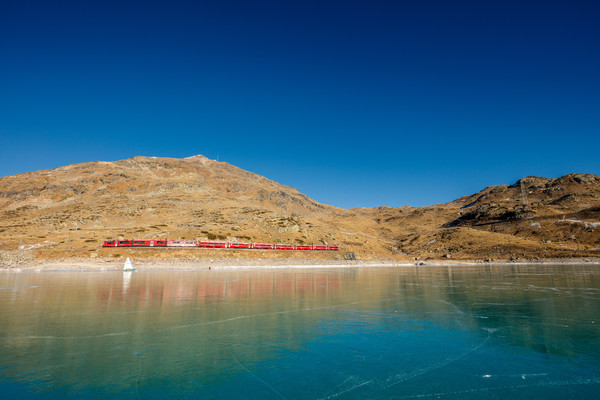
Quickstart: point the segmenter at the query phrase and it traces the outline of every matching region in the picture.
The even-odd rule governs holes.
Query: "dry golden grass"
[[[493,186],[450,203],[430,207],[366,208],[346,210],[319,203],[296,190],[226,163],[197,156],[185,159],[139,157],[113,162],[91,162],[0,178],[0,249],[16,249],[20,246],[37,252],[36,257],[47,258],[72,256],[111,258],[116,250],[100,249],[102,240],[132,238],[220,240],[247,242],[337,244],[343,248],[340,253],[314,256],[337,258],[353,251],[362,259],[489,259],[502,260],[530,258],[600,257],[600,178],[594,175],[571,174],[557,179],[527,177],[512,185]],[[226,250],[211,253],[201,249],[180,251],[148,249],[135,254],[141,258],[250,257],[308,257],[300,252],[262,252]]]

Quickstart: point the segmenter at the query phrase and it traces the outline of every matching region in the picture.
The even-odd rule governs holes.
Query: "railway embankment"
[[[29,268],[43,268],[47,267],[58,268],[64,267],[68,268],[77,266],[84,268],[106,267],[108,265],[122,265],[123,261],[128,257],[135,261],[150,265],[175,266],[179,264],[214,265],[264,265],[287,264],[323,264],[347,262],[341,252],[315,252],[279,250],[206,249],[190,248],[89,248],[87,249],[42,249],[20,250],[0,250],[0,269]]]
[[[6,270],[21,269],[60,270],[65,269],[96,270],[121,270],[125,259],[130,256],[137,268],[154,269],[186,269],[230,267],[248,267],[337,266],[396,266],[401,267],[410,266],[423,267],[439,265],[454,266],[464,266],[482,264],[496,265],[509,264],[600,264],[600,258],[594,257],[551,258],[544,259],[534,258],[523,258],[518,260],[502,259],[445,259],[441,257],[402,257],[388,258],[358,257],[353,260],[346,259],[342,253],[317,252],[309,254],[302,251],[250,251],[227,249],[178,249],[174,248],[154,249],[119,248],[102,248],[98,249],[72,249],[52,250],[46,249],[24,250],[0,250],[0,269]]]
[[[19,268],[31,264],[35,261],[36,255],[35,253],[30,251],[16,250],[0,250],[0,269],[8,269]]]

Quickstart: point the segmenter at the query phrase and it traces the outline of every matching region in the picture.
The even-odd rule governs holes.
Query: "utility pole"
[[[528,202],[526,189],[523,182],[523,179],[521,179],[520,182],[521,194],[523,205],[524,209],[525,208],[528,206]]]

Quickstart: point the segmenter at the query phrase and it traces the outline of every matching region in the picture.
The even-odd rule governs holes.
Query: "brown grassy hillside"
[[[396,239],[398,250],[408,254],[461,258],[499,259],[583,257],[600,255],[600,177],[593,175],[571,174],[555,179],[536,177],[526,177],[511,185],[500,185],[488,187],[478,193],[458,199],[450,203],[422,208],[382,208],[363,211],[367,214],[374,215],[383,230]]]
[[[98,250],[102,240],[113,238],[161,238],[294,243],[339,244],[343,251],[330,257],[341,257],[348,250],[365,259],[387,258],[404,260],[413,258],[496,259],[572,257],[596,257],[600,255],[600,178],[594,175],[571,174],[557,179],[526,177],[512,185],[493,186],[450,203],[421,208],[407,207],[346,210],[322,204],[289,187],[226,163],[197,156],[184,159],[139,157],[113,162],[90,162],[0,178],[0,249],[15,249],[19,247],[36,251],[38,257],[51,257],[55,254],[110,256],[110,251]],[[236,251],[223,250],[220,254],[237,257]],[[157,249],[148,249],[146,255],[157,258]],[[204,254],[195,249],[194,257]]]

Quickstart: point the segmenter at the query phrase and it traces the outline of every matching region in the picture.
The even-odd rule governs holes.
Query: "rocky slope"
[[[458,199],[450,203],[430,207],[364,210],[366,214],[373,215],[383,230],[396,239],[398,251],[432,257],[491,259],[501,260],[527,258],[584,257],[600,255],[600,177],[593,175],[571,174],[555,179],[536,177],[526,177],[511,185],[490,186],[478,193]]]
[[[296,190],[226,163],[197,156],[184,159],[139,157],[113,162],[91,162],[0,178],[0,249],[36,249],[38,257],[53,257],[61,252],[86,256],[111,256],[113,252],[99,249],[100,241],[111,238],[161,238],[293,243],[338,244],[344,249],[335,258],[352,251],[365,259],[387,258],[406,260],[434,258],[471,259],[502,259],[600,256],[600,178],[594,175],[571,174],[557,179],[526,177],[511,185],[493,186],[450,203],[418,208],[408,207],[346,210],[319,203]],[[234,251],[222,251],[210,256],[238,256]],[[153,249],[145,253],[148,257],[167,256]],[[203,253],[195,252],[193,257],[201,257]]]

